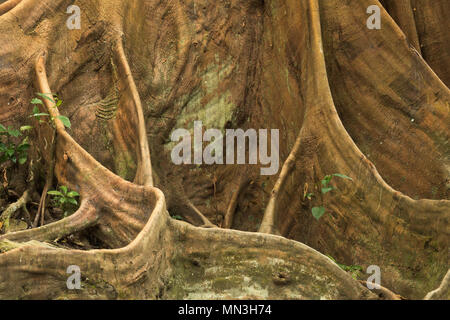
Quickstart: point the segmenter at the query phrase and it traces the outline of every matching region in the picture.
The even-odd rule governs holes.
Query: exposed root
[[[212,223],[209,219],[205,217],[199,209],[189,200],[187,200],[187,205],[189,209],[193,212],[202,220],[203,224],[201,227],[206,228],[217,228],[217,226]]]
[[[27,208],[27,204],[31,201],[31,196],[34,191],[35,187],[34,174],[35,176],[33,162],[32,160],[29,165],[29,175],[27,181],[29,185],[28,189],[24,192],[16,202],[12,204],[6,209],[4,211],[0,216],[0,220],[4,228],[4,233],[8,233],[9,224],[9,220],[14,213],[19,210],[22,209],[24,213],[24,218],[29,228],[31,225],[30,216],[29,212]],[[5,181],[6,179],[6,169],[5,171]]]
[[[178,181],[174,181],[170,186],[171,188],[169,192],[176,196],[170,201],[169,211],[174,212],[179,215],[183,217],[186,221],[194,225],[209,228],[217,228],[217,226],[212,223],[192,202],[186,194],[182,185]]]
[[[11,10],[19,4],[22,0],[9,0],[1,4],[0,5],[0,15],[2,15],[6,13]]]
[[[126,103],[131,105],[127,109],[136,119],[137,123],[133,123],[136,127],[137,141],[137,147],[135,151],[137,156],[137,163],[138,167],[134,183],[146,186],[153,186],[153,180],[151,160],[143,111],[141,102],[138,91],[131,72],[124,50],[121,39],[118,39],[115,48],[116,59],[118,62],[118,71],[124,83],[122,84],[123,88],[121,88],[125,93]]]
[[[47,204],[47,193],[51,187],[53,182],[55,164],[56,162],[55,154],[56,146],[56,136],[58,130],[64,130],[64,126],[58,117],[59,113],[55,102],[48,99],[44,99],[46,108],[53,120],[56,130],[52,130],[50,143],[48,171],[46,174],[46,180],[36,215],[33,224],[33,228],[35,228],[39,225],[44,226],[45,212]],[[45,69],[45,60],[44,56],[41,56],[36,63],[36,75],[39,86],[40,92],[47,94],[51,94],[51,90],[49,86]]]
[[[0,269],[8,272],[0,272],[0,298],[56,299],[65,297],[68,293],[64,285],[67,280],[67,267],[76,264],[83,271],[83,285],[94,284],[99,295],[112,299],[118,295],[123,299],[135,298],[148,299],[160,298],[167,299],[181,299],[188,298],[188,293],[204,294],[203,290],[210,290],[211,278],[225,277],[232,273],[235,278],[244,280],[251,270],[255,273],[254,282],[258,287],[260,283],[266,283],[268,292],[277,292],[277,298],[289,298],[291,291],[298,290],[302,298],[309,299],[323,295],[323,287],[332,285],[335,289],[325,297],[331,299],[377,299],[370,291],[356,283],[350,276],[324,256],[310,247],[294,241],[265,234],[257,234],[232,230],[196,228],[190,225],[169,219],[165,206],[165,200],[161,191],[151,188],[156,201],[151,209],[153,212],[141,233],[127,247],[111,250],[92,250],[86,251],[61,249],[50,245],[35,242],[17,243],[0,239],[0,246],[6,253],[0,255]],[[254,256],[262,256],[279,261],[277,267],[273,267],[273,272],[279,272],[280,267],[289,276],[298,272],[297,266],[301,266],[303,276],[301,281],[293,277],[292,283],[286,283],[286,290],[276,291],[278,284],[267,280],[267,272],[265,268],[254,267]],[[191,278],[191,273],[174,273],[170,265],[174,260],[195,263],[207,266],[215,266],[213,274],[195,281],[203,281],[205,285],[189,291],[184,290]],[[81,290],[75,294],[77,298],[86,298],[87,290]],[[25,272],[31,272],[40,276],[32,277],[19,277]],[[164,289],[167,282],[173,283],[174,287]],[[234,261],[229,266],[223,261]],[[115,294],[108,294],[112,287]],[[26,283],[29,290],[22,289]],[[318,274],[327,276],[318,279]]]
[[[430,292],[425,296],[424,300],[448,300],[450,295],[449,296],[450,278],[450,269],[449,269],[441,283],[439,287],[436,289]]]
[[[27,226],[31,226],[32,225],[31,221],[31,217],[26,205],[25,204],[22,208],[24,213],[23,217],[25,221],[27,224]]]
[[[51,169],[48,173],[47,179],[38,209],[39,214],[35,220],[41,219],[41,227],[36,229],[18,232],[2,236],[0,240],[6,240],[22,242],[33,240],[47,241],[56,240],[96,225],[98,226],[97,231],[105,242],[114,247],[119,247],[130,243],[142,229],[148,217],[148,207],[152,206],[155,200],[149,187],[132,184],[113,174],[94,159],[69,136],[59,118],[59,112],[54,103],[45,98],[45,105],[54,122],[56,129],[53,133],[54,141],[51,148]],[[45,212],[45,202],[47,192],[51,185],[54,171],[61,183],[77,186],[84,200],[76,213],[62,220],[43,226],[42,220]],[[36,62],[36,72],[40,92],[51,93],[45,69],[45,59],[42,55]],[[146,160],[147,165],[141,165],[135,180],[147,185],[152,183],[150,162]],[[142,113],[141,106],[136,104],[139,96],[134,96],[129,104],[127,100],[122,107],[123,117],[127,117],[127,111],[136,114]],[[133,86],[130,73],[126,73],[127,84],[122,84],[122,90],[126,91],[125,97],[130,94],[128,90]],[[138,149],[138,164],[148,157],[148,147]],[[73,172],[73,181],[66,181],[66,171]],[[119,72],[128,71],[126,62],[122,61]],[[206,226],[213,226],[205,216],[199,214]],[[119,45],[119,57],[124,57]],[[128,117],[132,121],[137,118],[132,115]],[[132,123],[133,127],[137,128],[141,126]],[[143,143],[147,143],[147,139],[142,139]]]
[[[37,241],[34,240],[23,243],[14,242],[9,240],[0,240],[0,253],[4,253],[12,250],[24,247],[28,247],[49,248],[57,248],[57,247],[50,244]]]
[[[0,221],[1,221],[3,225],[4,233],[7,233],[9,228],[9,220],[14,213],[19,210],[23,208],[27,212],[26,205],[31,199],[29,190],[26,190],[23,194],[19,199],[19,200],[14,203],[10,204],[7,209],[4,210],[0,217]]]
[[[277,205],[279,194],[283,192],[287,179],[294,167],[300,147],[302,139],[301,138],[301,133],[299,133],[295,143],[288,157],[283,165],[281,172],[272,190],[270,198],[264,214],[262,222],[260,227],[259,232],[263,233],[276,234],[278,233],[275,224],[277,212]]]
[[[340,283],[336,288],[341,294],[339,299],[348,299],[350,295],[359,295],[358,299],[377,299],[377,297],[365,287],[361,286],[347,273],[325,256],[313,249],[301,243],[277,236],[266,234],[246,232],[226,229],[212,229],[194,228],[187,224],[172,219],[170,229],[176,231],[177,239],[183,239],[177,246],[182,245],[178,250],[178,254],[181,259],[193,260],[204,268],[211,268],[211,274],[205,273],[204,278],[196,280],[202,283],[198,292],[209,292],[209,288],[215,279],[232,275],[238,279],[244,279],[249,269],[253,270],[252,285],[264,280],[270,295],[264,299],[286,299],[285,294],[291,290],[300,294],[290,297],[296,299],[300,298],[311,299],[311,292],[318,288],[323,288],[322,284],[316,285],[309,284],[309,268],[313,268],[316,275],[326,275],[327,279],[332,279],[341,278]],[[259,262],[261,258],[268,262],[263,266],[271,271],[259,274]],[[286,290],[277,290],[274,294],[271,288],[280,288],[279,277],[280,273],[287,281],[281,284]],[[300,281],[294,268],[300,267],[307,272],[302,272],[306,277]],[[230,291],[218,292],[217,298],[222,299],[230,295]],[[271,268],[269,261],[276,257],[276,267]],[[178,299],[187,299],[191,290],[181,296],[177,296]],[[320,296],[330,300],[338,297],[324,296],[319,294],[313,300]],[[254,298],[259,299],[257,293],[249,295]],[[267,281],[267,276],[273,275],[272,281]],[[325,281],[320,276],[320,282]]]
[[[406,299],[386,288],[379,285],[378,288],[371,289],[371,291],[375,293],[381,298],[384,300],[404,300]],[[366,287],[367,283],[367,281],[359,280],[357,281]]]
[[[81,231],[96,224],[99,219],[96,208],[88,201],[83,201],[79,209],[73,214],[68,217],[50,224],[43,226],[39,228],[11,233],[6,235],[0,236],[0,240],[6,239],[12,241],[21,242],[25,242],[33,240],[42,241],[50,241],[59,239],[71,234]]]
[[[73,189],[79,190],[80,195],[84,199],[82,207],[73,215],[65,219],[37,229],[35,233],[16,233],[13,238],[25,241],[30,238],[49,239],[60,238],[71,233],[77,232],[94,225],[99,226],[96,230],[103,241],[113,247],[120,247],[132,241],[140,231],[148,218],[148,208],[155,200],[151,193],[150,188],[146,186],[152,184],[152,176],[148,150],[141,144],[147,144],[145,129],[142,124],[143,118],[138,94],[132,80],[130,71],[124,55],[120,41],[117,45],[118,72],[121,94],[121,102],[119,110],[121,119],[128,122],[131,128],[135,128],[140,132],[136,150],[138,165],[135,181],[142,183],[144,186],[130,183],[109,171],[73,140],[66,130],[59,118],[59,112],[54,103],[46,98],[44,103],[50,115],[54,120],[56,131],[55,151],[53,152],[55,160],[55,172],[59,182]],[[40,56],[36,64],[36,71],[40,92],[51,93],[45,69],[45,56]],[[71,181],[68,181],[66,173],[70,173]]]
[[[222,227],[223,228],[229,229],[232,227],[233,221],[234,216],[239,198],[240,195],[243,191],[249,184],[251,180],[247,177],[244,174],[240,179],[238,188],[233,194],[229,204],[227,210]]]
[[[45,209],[46,211],[47,201],[47,193],[51,187],[54,173],[54,164],[52,164],[50,170],[47,174],[46,180],[40,200],[36,215],[33,223],[32,227],[35,228],[40,224],[42,226],[44,225]]]
[[[83,278],[93,282],[101,297],[114,298],[118,296],[102,292],[104,282],[121,298],[192,298],[191,292],[198,295],[206,292],[192,292],[192,276],[197,277],[196,273],[182,272],[177,268],[188,262],[189,272],[199,266],[210,271],[219,270],[221,274],[213,274],[214,278],[201,277],[195,280],[197,290],[201,291],[218,279],[223,279],[231,275],[239,282],[244,283],[250,271],[257,290],[262,283],[266,292],[276,292],[276,298],[284,298],[284,294],[293,293],[294,298],[358,299],[363,298],[376,298],[374,294],[356,282],[346,273],[318,252],[302,244],[269,234],[244,232],[232,230],[196,228],[167,218],[164,196],[158,189],[152,188],[151,171],[140,100],[120,41],[115,62],[118,66],[120,99],[117,107],[116,130],[115,135],[125,137],[121,142],[115,141],[114,148],[120,147],[133,157],[137,170],[133,183],[121,179],[99,163],[70,136],[56,119],[57,130],[55,175],[59,182],[79,192],[83,199],[82,206],[76,214],[58,222],[27,231],[7,235],[0,239],[0,251],[3,243],[7,253],[0,255],[0,298],[83,298],[88,294],[85,289],[75,293],[66,292],[67,265],[78,264],[83,271]],[[422,268],[414,277],[422,280],[413,286],[414,294],[423,297],[420,285],[426,281],[436,281],[433,272],[447,273],[443,251],[448,233],[445,226],[448,221],[448,201],[413,200],[393,190],[384,182],[372,164],[358,149],[342,125],[334,106],[324,61],[323,35],[336,37],[344,46],[334,47],[329,52],[338,67],[347,55],[351,60],[351,64],[362,64],[362,70],[374,70],[368,78],[378,80],[373,87],[378,89],[382,81],[388,86],[389,92],[378,91],[376,95],[387,98],[395,96],[404,101],[398,104],[410,106],[408,97],[411,92],[430,96],[414,105],[418,110],[416,119],[427,122],[430,127],[436,125],[432,113],[445,113],[448,109],[439,103],[433,112],[428,112],[435,105],[431,99],[442,101],[443,90],[411,90],[406,84],[409,79],[403,68],[410,68],[412,59],[401,53],[402,46],[396,37],[380,36],[389,33],[390,20],[383,19],[387,28],[372,34],[378,46],[355,45],[354,40],[367,38],[356,32],[359,23],[348,28],[342,27],[321,31],[320,16],[332,13],[333,18],[325,21],[325,27],[348,19],[335,19],[335,10],[338,0],[323,1],[313,0],[301,2],[290,0],[273,2],[279,12],[290,12],[288,27],[283,26],[283,19],[277,19],[278,23],[270,24],[270,17],[265,17],[260,26],[267,41],[261,41],[252,51],[258,53],[260,45],[262,55],[255,55],[260,61],[256,66],[263,66],[261,74],[249,75],[243,88],[249,89],[250,81],[264,84],[264,88],[254,88],[261,92],[260,106],[263,112],[281,110],[280,119],[287,119],[292,110],[283,113],[284,108],[268,109],[265,101],[272,102],[277,98],[290,107],[301,98],[298,111],[305,114],[300,136],[314,135],[320,139],[318,150],[311,165],[323,172],[336,169],[340,172],[349,172],[359,179],[354,188],[344,191],[343,202],[329,204],[337,207],[338,219],[333,223],[325,223],[317,228],[319,236],[304,237],[310,242],[328,237],[330,246],[338,255],[344,252],[357,260],[366,259],[380,264],[384,268],[393,265],[393,261],[411,261],[411,256],[417,265],[429,260],[429,250],[421,250],[423,244],[431,238],[440,256],[432,259],[428,268]],[[142,67],[140,90],[149,86],[150,95],[156,92],[158,109],[178,107],[181,95],[192,100],[191,83],[204,74],[200,68],[209,64],[210,60],[197,59],[196,43],[192,43],[192,55],[183,54],[183,59],[178,59],[177,68],[179,76],[159,82],[148,78],[159,74]],[[24,1],[17,9],[18,34],[17,41],[20,45],[19,35],[29,34],[30,25],[36,37],[47,36],[54,26],[50,16],[43,16],[41,12],[51,12],[62,0],[43,0],[39,1]],[[105,246],[119,249],[86,251],[60,249],[40,244],[36,248],[32,242],[16,243],[10,240],[26,241],[30,238],[54,240],[87,227],[96,226],[90,230]],[[281,216],[281,189],[288,189],[287,177],[291,177],[297,154],[292,149],[293,161],[286,160],[271,196],[261,228],[276,233],[276,215]],[[102,1],[108,5],[89,20],[104,22],[105,14],[119,17],[124,23],[127,17],[139,17],[138,12],[152,12],[140,1],[132,2],[124,14],[118,10],[107,10],[117,5],[116,1]],[[372,57],[372,50],[380,50],[387,63],[395,56],[401,63],[389,64],[401,72],[380,77],[379,70],[383,67],[370,67],[363,55],[358,55],[356,49]],[[130,49],[135,51],[134,59],[137,63],[148,52],[134,45],[136,41],[140,44],[147,35],[144,16],[136,28],[132,27],[125,32]],[[177,36],[175,43],[189,53],[190,47],[190,19],[175,18],[176,22],[182,21],[179,33],[187,33],[187,37]],[[289,64],[286,76],[292,99],[287,102],[285,93],[274,95],[274,89],[280,85],[277,69],[282,71],[283,81],[285,68],[280,68],[287,60]],[[50,42],[44,41],[34,41],[28,57],[17,55],[22,65],[14,70],[21,74],[34,53]],[[214,37],[219,47],[225,45],[228,49],[215,58],[226,62],[225,56],[237,57],[227,35],[222,42],[220,37]],[[52,51],[51,70],[61,70],[53,75],[55,80],[68,68],[58,68],[62,50]],[[203,223],[209,222],[194,205],[183,200],[180,205],[194,218],[200,217]],[[267,282],[268,266],[274,273],[292,281],[281,283],[287,286],[285,290],[279,290],[280,283]],[[201,46],[207,52],[211,37],[206,37],[207,24],[198,23],[198,37],[206,39]],[[42,73],[39,92],[51,92],[42,86],[42,82],[48,87],[43,59],[37,65],[37,71]],[[231,227],[239,196],[239,191],[234,195],[228,207]],[[155,57],[154,70],[164,63],[161,48],[155,45]],[[415,63],[417,76],[425,76],[422,84],[434,82],[420,67],[420,63]],[[75,50],[76,54],[70,57],[80,68],[86,65],[77,63],[85,60],[79,50]],[[393,54],[382,49],[386,40],[400,50]],[[187,3],[175,2],[171,5],[182,15]],[[169,99],[159,93],[159,86],[165,91],[171,87]],[[285,129],[298,128],[300,119],[296,116],[292,126]],[[409,274],[398,274],[401,280],[413,280]],[[253,98],[246,94],[246,106],[252,106]],[[336,90],[335,100],[344,99],[343,93]],[[356,241],[362,246],[358,251],[350,250]],[[66,37],[67,49],[76,41]],[[9,54],[3,59],[13,65],[14,61]],[[67,71],[67,79],[75,79],[77,75]],[[320,242],[311,244],[320,249],[327,246]],[[363,9],[369,0],[356,2]],[[443,138],[447,128],[441,125],[442,131],[438,136]],[[371,103],[363,110],[369,110],[379,103]],[[370,233],[372,237],[366,242],[360,240]],[[183,73],[185,66],[197,71]],[[422,145],[423,138],[410,135],[415,139]],[[342,81],[349,89],[351,85],[347,78]],[[300,92],[294,92],[294,82],[298,84]],[[358,75],[353,77],[359,81],[368,80]],[[241,27],[250,31],[250,25],[243,23]],[[246,39],[240,37],[239,44],[247,44]],[[380,250],[367,244],[385,246]],[[228,30],[227,25],[218,24],[222,30]],[[233,80],[233,70],[225,78]],[[350,73],[351,68],[345,67],[339,69]],[[58,111],[50,108],[49,112],[54,116]],[[366,11],[358,9],[354,11],[364,15]],[[71,99],[74,108],[79,99]],[[45,205],[40,204],[40,211],[45,212]],[[12,44],[6,51],[15,52]],[[174,89],[171,83],[183,84]],[[104,42],[111,40],[109,31]],[[299,38],[300,30],[305,30],[305,34]],[[177,118],[181,115],[174,112],[171,116]],[[61,16],[55,15],[60,26]],[[399,86],[409,93],[399,92]],[[174,284],[171,292],[167,283]],[[11,43],[16,43],[16,38],[11,37]],[[276,86],[270,86],[270,81],[276,82]],[[249,68],[254,68],[254,64],[249,62]],[[271,126],[280,122],[270,121]],[[301,271],[301,279],[295,278]],[[62,38],[56,34],[55,41]],[[367,129],[374,126],[368,122]],[[7,110],[2,115],[14,112]],[[397,257],[403,252],[406,257]],[[230,294],[225,290],[219,294]],[[353,223],[347,228],[348,220]],[[336,68],[330,67],[330,74]],[[356,201],[353,196],[363,199]],[[46,22],[42,26],[36,22]],[[344,212],[343,208],[349,208],[348,212]],[[345,223],[345,231],[340,227]],[[197,286],[198,281],[206,281]],[[352,14],[361,21],[360,16]],[[108,28],[114,32],[117,28]],[[67,154],[67,160],[61,160]],[[10,89],[7,85],[4,92]]]
[[[410,42],[421,55],[421,47],[414,16],[414,12],[410,0],[395,0],[393,1],[387,1],[387,8],[392,18],[396,21],[398,25],[405,34]]]

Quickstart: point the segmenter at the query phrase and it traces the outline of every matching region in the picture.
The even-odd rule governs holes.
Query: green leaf
[[[62,191],[64,195],[67,195],[68,190],[67,186],[60,186],[60,190]]]
[[[30,148],[30,144],[26,143],[23,143],[19,145],[18,144],[17,151],[21,152],[26,151]]]
[[[59,99],[57,99],[56,107],[60,107],[63,101]]]
[[[338,177],[345,179],[352,180],[352,181],[354,180],[350,177],[343,174],[336,173],[332,175]]]
[[[350,270],[349,266],[343,264],[337,263],[338,266],[345,271],[349,271]]]
[[[8,156],[7,158],[6,154],[4,154],[0,156],[0,164],[6,162],[8,160]]]
[[[311,200],[314,195],[313,193],[307,193],[306,196],[307,199]]]
[[[18,146],[20,148],[22,146],[26,146],[28,148],[30,146],[28,137],[25,137],[22,141]]]
[[[325,187],[327,188],[322,188],[321,190],[322,194],[325,194],[335,189],[332,187]]]
[[[46,122],[41,120],[41,117],[46,117],[51,116],[47,113],[40,113],[38,108],[36,107],[37,108],[33,109],[33,113],[30,117],[30,118],[32,117],[36,117],[34,118],[38,119],[39,123],[41,123]]]
[[[180,220],[182,221],[184,219],[182,217],[178,215],[176,215],[172,216],[173,219]]]
[[[71,191],[67,193],[67,196],[72,198],[80,196],[78,192],[75,191]]]
[[[7,130],[5,126],[4,128],[4,126],[0,124],[0,132],[6,132]]]
[[[41,99],[35,98],[31,100],[31,104],[35,104],[35,105],[39,104],[43,105],[43,101]]]
[[[11,158],[14,154],[15,152],[15,150],[10,148],[6,150],[6,152],[7,156]]]
[[[23,165],[24,164],[27,162],[27,155],[23,155],[19,157],[19,164]]]
[[[18,137],[22,134],[21,133],[19,130],[11,129],[13,128],[8,128],[8,134],[13,137]]]
[[[37,95],[43,98],[48,100],[49,101],[53,103],[55,103],[55,102],[52,97],[48,96],[51,94],[39,93],[37,93]]]
[[[322,186],[326,187],[330,182],[332,178],[332,175],[327,175],[327,177],[326,175],[322,181],[321,179]]]
[[[22,131],[28,131],[33,129],[33,127],[28,125],[26,126],[24,126],[20,127],[20,131],[24,132]]]
[[[53,191],[48,191],[47,194],[55,196],[63,196],[63,195],[60,191],[52,190]]]
[[[76,200],[72,198],[65,198],[68,200],[66,201],[74,205],[78,205],[78,204],[77,200]]]
[[[353,271],[362,271],[363,269],[361,266],[357,265],[352,265],[351,268]]]
[[[32,116],[37,117],[45,116],[49,116],[49,114],[47,113],[35,113],[37,114],[33,114]]]
[[[70,130],[71,126],[71,123],[68,117],[64,116],[60,116],[56,117],[60,120],[61,120],[65,127],[69,128]]]
[[[312,210],[312,215],[318,220],[322,217],[325,212],[326,211],[324,207],[313,207]]]

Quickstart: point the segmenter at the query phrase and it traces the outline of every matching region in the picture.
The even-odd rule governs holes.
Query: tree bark
[[[331,261],[326,254],[347,265],[380,266],[383,288],[407,298],[421,298],[438,286],[448,271],[448,248],[450,207],[448,177],[450,165],[448,154],[450,84],[448,38],[445,14],[450,12],[448,0],[383,1],[381,30],[369,30],[366,25],[368,6],[382,4],[376,0],[343,1],[339,0],[233,0],[225,1],[79,0],[74,2],[81,10],[81,30],[68,30],[66,9],[74,1],[58,0],[10,0],[0,5],[0,123],[17,127],[28,122],[32,107],[29,102],[37,92],[57,94],[64,102],[59,108],[44,100],[47,111],[55,120],[55,157],[43,151],[54,131],[33,122],[38,133],[32,142],[39,151],[33,160],[48,168],[55,161],[53,178],[81,195],[81,207],[71,216],[35,229],[0,235],[0,298],[55,299],[76,298],[141,299],[264,298],[333,299],[377,299],[374,294]],[[206,128],[280,129],[279,155],[284,168],[274,176],[259,176],[259,165],[225,166],[174,165],[171,160],[171,133],[177,128],[192,129],[194,121],[202,121]],[[318,222],[311,216],[311,205],[302,202],[304,185],[316,185],[324,175],[339,173],[352,177],[353,183],[332,180],[336,190],[326,200],[327,213]],[[83,251],[61,246],[58,240],[82,232],[89,234],[100,248]],[[77,264],[82,272],[82,290],[67,289],[67,267]],[[238,192],[229,199],[245,172],[253,181],[241,198]],[[239,229],[199,228],[219,224],[226,215],[225,226]],[[65,128],[58,115],[69,116],[73,128]],[[169,218],[181,214],[196,226]]]

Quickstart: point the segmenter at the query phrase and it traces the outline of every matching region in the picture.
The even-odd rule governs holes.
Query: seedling
[[[323,205],[323,195],[337,189],[330,185],[330,184],[333,178],[333,177],[337,177],[353,181],[354,180],[350,177],[339,173],[334,173],[336,174],[326,175],[321,181],[320,187],[322,196],[321,197],[322,202],[322,206],[314,206],[312,209],[312,216],[318,220],[326,213],[326,209]],[[314,193],[307,193],[305,190],[304,198],[310,200],[315,196]]]
[[[69,191],[66,186],[60,186],[59,191],[57,190],[48,191],[47,193],[52,196],[53,206],[60,209],[64,212],[64,217],[73,214],[78,208],[78,201],[75,199],[80,196],[78,192],[74,191]]]
[[[45,105],[42,99],[36,97],[30,101],[34,106],[32,113],[30,116],[35,118],[40,122],[38,123],[43,123],[48,122],[40,118],[50,119],[50,122],[54,128],[54,120],[55,118],[50,116],[50,114],[40,112],[38,105]],[[51,102],[55,103],[56,109],[62,105],[62,100],[55,95],[51,97],[49,94],[37,93],[38,96]],[[63,122],[64,127],[71,128],[71,123],[68,117],[60,115],[56,117]]]
[[[28,126],[22,126],[19,130],[14,129],[10,126],[7,128],[0,124],[0,164],[10,160],[15,164],[17,163],[22,164],[26,163],[28,156],[28,151],[30,147],[28,137],[24,138],[21,143],[17,144],[17,145],[12,142],[12,138],[17,138],[21,136],[23,131],[27,131],[32,128]]]

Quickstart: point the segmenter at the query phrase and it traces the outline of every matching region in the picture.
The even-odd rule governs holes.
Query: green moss
[[[226,90],[222,90],[220,86],[223,80],[231,74],[235,67],[231,58],[218,63],[210,64],[201,75],[202,79],[201,83],[202,87],[194,92],[179,99],[176,104],[185,105],[182,110],[181,114],[177,116],[177,122],[174,127],[175,129],[182,128],[190,130],[192,137],[194,121],[202,121],[204,127],[222,129],[228,121],[232,121],[234,111],[238,107],[233,103],[231,93]],[[166,150],[172,150],[177,143],[173,142],[168,142],[165,146]],[[217,56],[217,61],[220,61]]]
[[[136,164],[131,154],[127,152],[121,152],[116,154],[114,158],[115,168],[116,174],[123,178],[124,179],[130,181],[134,179],[134,175],[136,174]]]
[[[220,292],[222,291],[231,289],[239,287],[242,283],[242,278],[240,277],[233,276],[229,277],[220,277],[212,280],[211,286],[213,290]]]

